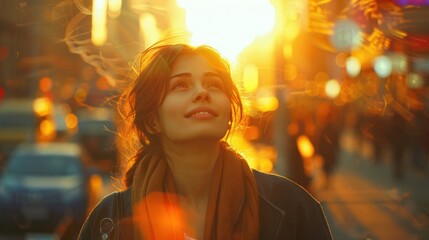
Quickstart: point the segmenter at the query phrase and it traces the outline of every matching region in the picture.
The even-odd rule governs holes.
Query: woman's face
[[[225,92],[225,85],[223,80],[207,60],[196,54],[186,54],[178,57],[172,68],[168,92],[158,111],[157,129],[163,141],[178,142],[209,140],[218,141],[223,137],[228,129],[228,123],[230,120],[230,101]]]

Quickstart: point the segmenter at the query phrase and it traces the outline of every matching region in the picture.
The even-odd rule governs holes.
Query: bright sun
[[[245,48],[251,44],[256,36],[267,34],[273,29],[275,21],[275,8],[266,0],[177,0],[178,5],[185,9],[185,20],[186,27],[191,34],[191,44],[196,45],[207,44],[212,46],[218,50],[231,61],[235,61],[237,57]]]

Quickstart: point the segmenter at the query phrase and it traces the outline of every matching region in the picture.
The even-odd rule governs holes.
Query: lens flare
[[[243,82],[245,90],[252,93],[256,91],[258,87],[259,79],[258,74],[258,70],[256,66],[254,65],[249,65],[245,67],[243,74]]]
[[[105,0],[94,0],[93,3],[92,23],[91,38],[92,43],[97,46],[101,46],[102,45],[106,42],[107,38],[107,26],[106,28],[107,20],[107,1]]]
[[[178,1],[178,5],[184,8],[186,12],[185,21],[187,30],[191,33],[191,44],[196,45],[207,44],[212,46],[217,49],[226,57],[231,61],[235,61],[240,52],[249,45],[251,44],[256,36],[266,34],[273,29],[275,21],[275,11],[273,6],[266,0],[249,0],[245,2],[238,0],[220,0],[216,1],[206,0],[194,1],[186,0]]]
[[[325,92],[328,97],[332,98],[336,98],[340,94],[341,88],[341,87],[337,80],[328,80],[330,81],[326,82],[325,88]]]
[[[352,57],[347,58],[346,63],[346,69],[348,76],[352,77],[352,78],[356,77],[360,74],[361,70],[361,64],[359,60],[355,57],[351,56]]]

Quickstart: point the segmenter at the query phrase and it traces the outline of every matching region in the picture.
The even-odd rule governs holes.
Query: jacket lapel
[[[259,194],[259,199],[260,229],[260,235],[259,239],[264,240],[275,240],[280,238],[280,233],[285,217],[285,212],[274,204],[273,202],[269,200],[270,193],[273,193],[271,182],[261,173],[259,171],[253,170],[254,175],[258,186]]]
[[[285,213],[274,205],[267,199],[261,194],[259,196],[260,201],[259,205],[260,211],[260,235],[259,239],[263,240],[267,239],[268,240],[274,240],[279,239],[279,236],[282,223],[284,219]]]

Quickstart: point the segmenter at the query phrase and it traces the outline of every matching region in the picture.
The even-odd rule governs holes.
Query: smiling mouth
[[[208,115],[213,115],[208,112],[198,112],[191,115],[193,116]]]
[[[212,110],[208,109],[201,110],[203,109],[197,109],[185,114],[186,119],[187,118],[196,117],[198,118],[203,117],[217,117],[217,113]]]
[[[208,112],[196,112],[192,114],[187,118],[192,119],[198,119],[202,120],[207,119],[212,119],[216,117],[212,114]]]

